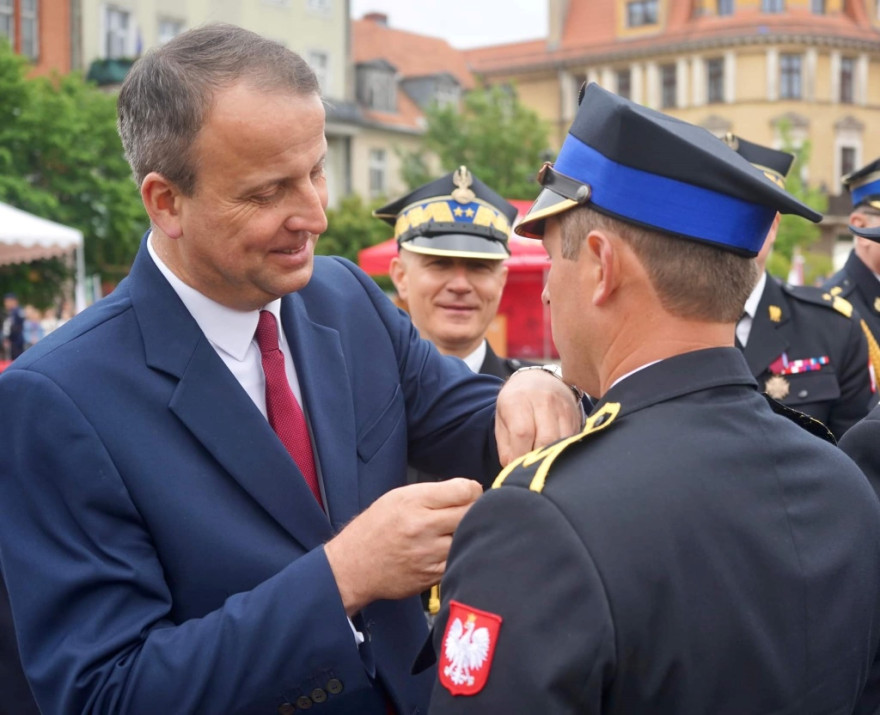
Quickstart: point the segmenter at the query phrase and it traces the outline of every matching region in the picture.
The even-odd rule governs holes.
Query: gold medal
[[[772,375],[765,383],[765,392],[774,399],[778,400],[782,400],[789,394],[790,388],[789,382],[782,375]]]

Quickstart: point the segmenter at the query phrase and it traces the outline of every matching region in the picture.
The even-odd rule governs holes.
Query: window
[[[677,85],[676,66],[672,64],[661,66],[661,86],[662,90],[661,97],[661,106],[664,108],[671,108],[676,106]]]
[[[811,10],[813,14],[825,14],[826,10],[826,5],[825,0],[811,0]]]
[[[717,15],[721,16],[730,15],[734,15],[734,10],[735,4],[734,0],[717,0]]]
[[[21,9],[21,23],[20,27],[21,35],[21,54],[26,57],[35,60],[38,58],[39,49],[38,38],[38,0],[21,0],[20,11]]]
[[[327,52],[316,50],[310,50],[308,56],[308,63],[315,74],[319,84],[322,94],[327,94],[330,77],[329,70],[329,56]]]
[[[719,103],[724,101],[724,58],[714,58],[707,61],[707,99],[709,103]]]
[[[658,0],[633,0],[627,3],[627,22],[629,27],[635,27],[656,24],[658,16]]]
[[[839,101],[842,103],[853,103],[854,99],[854,70],[855,62],[853,58],[847,57],[842,57],[840,64],[840,84]]]
[[[165,44],[183,31],[184,26],[183,21],[165,18],[159,20],[157,38],[159,44]]]
[[[369,190],[371,198],[377,198],[386,195],[386,151],[383,149],[371,149],[369,153]]]
[[[840,175],[845,176],[856,170],[856,151],[855,147],[847,146],[843,146],[840,150]]]
[[[791,54],[780,54],[780,90],[779,95],[781,99],[801,99],[801,69],[802,59],[801,55]]]
[[[761,0],[761,11],[767,13],[781,13],[785,11],[785,0]]]
[[[451,77],[447,76],[442,76],[437,79],[434,94],[434,101],[437,106],[446,107],[446,106],[457,107],[460,100],[460,90],[458,82]]]
[[[13,4],[14,0],[0,0],[0,36],[5,36],[9,39],[10,44],[14,45],[15,39],[15,32],[13,12]]]
[[[630,69],[618,70],[616,76],[616,84],[617,94],[621,97],[628,99],[631,99],[631,73]]]
[[[105,14],[105,36],[104,40],[105,57],[109,59],[123,58],[133,55],[130,30],[131,20],[130,13],[119,8],[107,7]]]

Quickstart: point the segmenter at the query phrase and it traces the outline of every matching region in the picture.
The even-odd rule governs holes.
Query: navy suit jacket
[[[0,436],[0,552],[25,668],[42,710],[53,713],[272,713],[308,698],[314,713],[386,713],[386,703],[374,683],[378,679],[400,713],[424,712],[433,674],[410,675],[410,666],[427,633],[418,597],[372,603],[353,620],[368,641],[357,648],[322,545],[382,494],[405,483],[407,461],[444,474],[471,475],[487,482],[499,469],[494,437],[494,404],[500,381],[472,374],[462,362],[441,357],[364,273],[342,259],[316,258],[313,278],[305,288],[282,299],[282,323],[294,357],[324,487],[329,514],[320,509],[288,453],[142,247],[130,273],[113,294],[47,337],[0,377]]]

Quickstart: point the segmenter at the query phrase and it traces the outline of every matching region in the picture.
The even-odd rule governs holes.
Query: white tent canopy
[[[84,307],[84,297],[82,293],[85,275],[83,249],[83,235],[79,230],[41,218],[0,202],[0,266],[70,255],[75,256],[76,274],[76,301],[78,310]]]

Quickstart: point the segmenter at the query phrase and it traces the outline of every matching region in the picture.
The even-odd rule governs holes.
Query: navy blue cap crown
[[[508,240],[517,209],[469,172],[464,165],[459,169],[425,185],[373,212],[375,216],[394,226],[395,237],[400,248],[423,254],[502,260],[510,256]]]
[[[728,132],[724,138],[726,144],[761,171],[771,180],[783,189],[785,185],[785,179],[789,172],[795,158],[793,154],[754,143]]]
[[[869,164],[843,177],[842,182],[845,188],[850,192],[854,208],[864,204],[880,210],[880,157]]]
[[[778,211],[799,215],[817,222],[822,216],[792,196],[722,141],[704,129],[641,106],[590,83],[555,164],[545,164],[538,176],[543,189],[526,217],[514,230],[521,235],[541,239],[545,219],[581,205],[627,222],[709,244],[746,256],[756,256]]]

